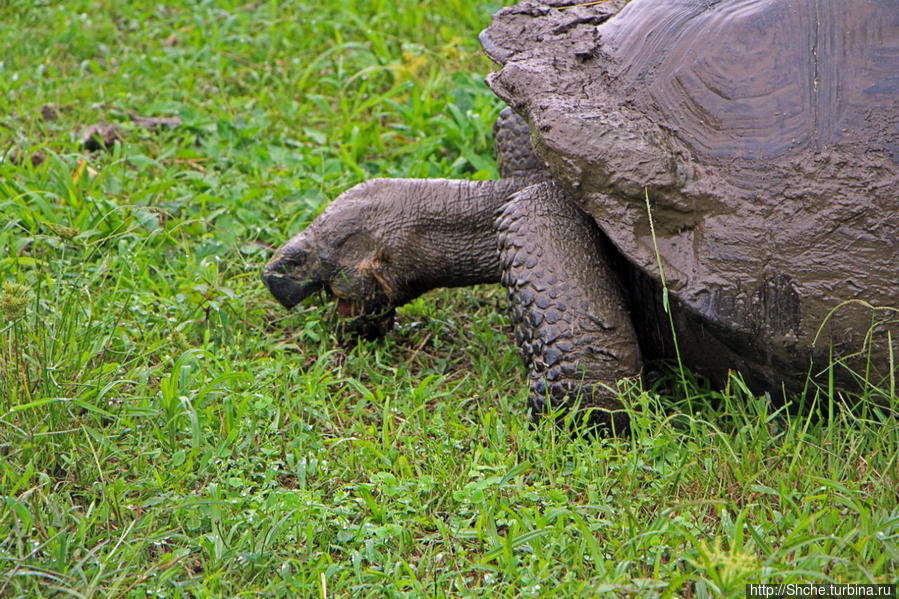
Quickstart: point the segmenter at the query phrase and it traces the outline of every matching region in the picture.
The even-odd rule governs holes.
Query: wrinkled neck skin
[[[495,213],[513,193],[533,182],[533,176],[481,182],[438,179],[376,179],[357,185],[334,200],[306,229],[279,248],[262,273],[262,279],[277,299],[288,309],[323,287],[339,299],[343,315],[373,315],[403,304],[434,288],[500,282],[500,268],[494,225]]]
[[[381,265],[387,293],[394,305],[400,305],[431,289],[499,282],[501,272],[494,228],[494,215],[510,195],[529,183],[525,178],[512,178],[496,181],[484,181],[388,179],[374,180],[364,185],[376,188],[375,196],[382,200],[369,204],[366,226],[376,240],[376,259]]]

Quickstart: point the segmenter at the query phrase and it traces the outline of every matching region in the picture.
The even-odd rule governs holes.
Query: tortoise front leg
[[[529,372],[530,395],[529,402],[534,418],[538,418],[549,410],[567,409],[580,402],[590,427],[604,426],[619,434],[627,429],[628,419],[617,396],[616,384],[619,379],[637,375],[641,368],[640,350],[621,286],[603,251],[600,232],[594,221],[574,204],[554,182],[544,182],[526,188],[514,194],[498,213],[496,223],[503,285],[507,288],[511,302],[511,317],[517,342]]]

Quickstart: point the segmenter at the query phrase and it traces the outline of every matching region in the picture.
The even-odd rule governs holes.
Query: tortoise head
[[[378,194],[372,193],[373,181],[352,188],[337,198],[302,232],[291,239],[277,250],[262,272],[262,280],[275,298],[289,309],[317,291],[323,290],[338,299],[338,308],[341,316],[370,316],[382,313],[396,306],[387,274],[381,259],[384,249],[377,230]]]

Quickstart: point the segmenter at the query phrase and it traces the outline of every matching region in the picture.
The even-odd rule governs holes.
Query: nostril
[[[297,269],[302,268],[306,265],[309,253],[308,251],[300,249],[294,249],[286,246],[279,249],[263,269],[263,276],[268,273],[286,274]]]
[[[271,287],[270,283],[272,279],[282,276],[285,274],[283,262],[279,259],[274,259],[263,267],[261,275],[262,280],[266,285],[267,287]]]

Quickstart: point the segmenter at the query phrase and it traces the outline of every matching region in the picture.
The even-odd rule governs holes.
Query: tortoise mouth
[[[361,303],[342,298],[337,298],[337,311],[340,316],[344,318],[353,318],[365,315],[362,309]]]
[[[351,337],[361,337],[371,341],[383,337],[394,325],[395,307],[388,302],[381,301],[375,297],[367,300],[347,297],[325,281],[317,280],[301,280],[290,274],[284,264],[276,262],[264,267],[261,277],[263,282],[277,301],[287,309],[291,309],[308,297],[318,292],[322,292],[326,298],[336,299],[337,313],[346,323],[343,328]]]
[[[336,292],[331,288],[327,286],[324,289],[327,296],[336,300],[337,306],[337,312],[340,317],[347,319],[376,319],[381,318],[386,314],[391,313],[395,310],[395,306],[375,299],[366,300],[348,297],[342,294]]]
[[[277,301],[287,309],[291,309],[303,300],[324,287],[323,283],[319,281],[301,281],[293,278],[277,266],[267,267],[263,270],[261,278],[263,282]]]
[[[341,298],[337,298],[337,313],[343,320],[342,330],[349,334],[349,338],[358,337],[371,341],[384,337],[394,326],[395,308],[391,306],[383,306],[377,309],[369,309],[361,302]]]
[[[337,306],[337,313],[344,323],[340,328],[351,337],[359,337],[372,341],[383,337],[394,327],[396,309],[393,305],[375,301],[368,302],[356,299],[352,299],[339,295],[330,289],[326,287],[325,294],[336,299]]]

